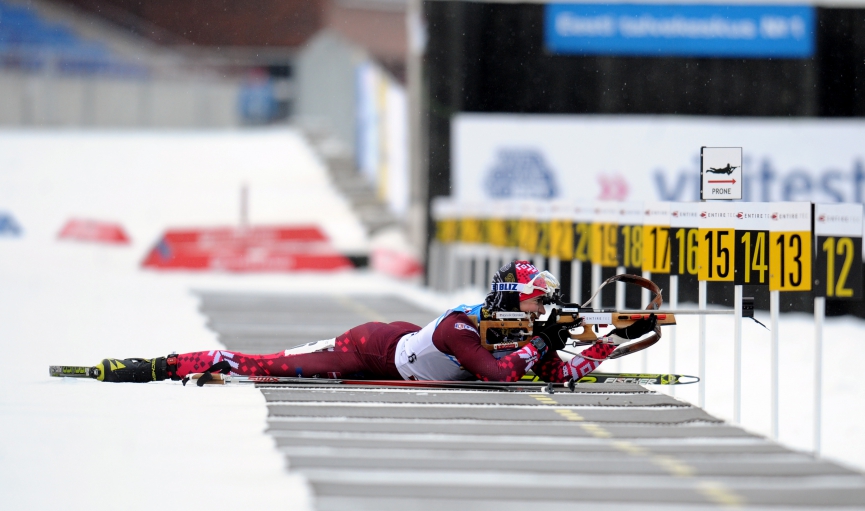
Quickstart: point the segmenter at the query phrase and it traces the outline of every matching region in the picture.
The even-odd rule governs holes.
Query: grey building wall
[[[355,154],[356,132],[356,85],[355,70],[357,65],[368,59],[365,53],[334,32],[327,30],[319,32],[301,51],[296,61],[297,99],[296,117],[297,123],[308,129],[326,132],[344,144],[344,149],[351,155]]]

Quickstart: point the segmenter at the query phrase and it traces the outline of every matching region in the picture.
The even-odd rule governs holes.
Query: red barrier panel
[[[129,244],[130,241],[121,225],[114,223],[77,219],[71,219],[65,225],[58,235],[58,238],[111,244]]]
[[[422,275],[424,269],[421,263],[417,259],[410,255],[393,250],[384,248],[378,248],[373,251],[371,259],[371,265],[374,270],[399,278],[407,278],[418,277]]]
[[[242,272],[333,271],[353,268],[352,263],[343,255],[335,251],[320,228],[313,226],[291,227],[214,228],[206,229],[168,230],[142,263],[144,267],[159,269],[216,270]]]

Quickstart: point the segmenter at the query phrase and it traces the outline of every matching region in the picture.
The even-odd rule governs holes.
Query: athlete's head
[[[528,261],[518,260],[509,263],[499,269],[492,279],[491,289],[485,300],[484,307],[490,311],[520,311],[522,302],[530,301],[536,307],[528,312],[535,312],[539,309],[542,302],[551,299],[559,286],[558,280],[548,271],[541,272]]]

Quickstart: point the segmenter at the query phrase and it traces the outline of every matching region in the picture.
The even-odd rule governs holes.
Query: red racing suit
[[[168,365],[168,376],[178,379],[193,373],[206,371],[214,364],[224,360],[231,366],[231,374],[257,376],[284,376],[403,380],[395,362],[397,346],[403,337],[420,331],[422,327],[406,322],[383,323],[373,322],[355,327],[336,338],[332,348],[308,353],[290,353],[291,350],[270,354],[247,354],[224,350],[213,350],[176,355],[176,365]],[[459,379],[477,379],[485,381],[518,381],[530,368],[546,382],[564,382],[581,377],[595,370],[615,348],[605,344],[596,344],[583,351],[587,358],[576,356],[569,361],[563,361],[553,352],[548,352],[541,361],[537,350],[531,343],[498,359],[480,345],[480,336],[469,316],[460,311],[450,311],[436,321],[432,335],[432,344],[437,351],[452,359],[462,370]],[[428,379],[443,379],[434,372]],[[443,374],[451,378],[452,371]]]

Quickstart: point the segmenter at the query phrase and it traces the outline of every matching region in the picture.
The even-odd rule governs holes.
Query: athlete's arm
[[[556,354],[552,353],[545,357],[533,367],[534,373],[542,380],[546,382],[564,383],[572,379],[577,380],[595,370],[614,350],[615,346],[607,344],[595,344],[566,362],[561,360]]]
[[[493,357],[491,353],[481,346],[479,333],[466,314],[456,313],[446,317],[435,330],[433,337],[433,343],[438,350],[444,353],[455,357],[465,369],[484,381],[517,381],[536,363],[539,357],[538,350],[530,343],[518,350],[500,359]]]

